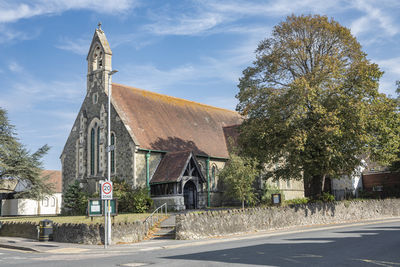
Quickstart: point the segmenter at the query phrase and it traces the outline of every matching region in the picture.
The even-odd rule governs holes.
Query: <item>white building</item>
[[[1,216],[16,216],[39,215],[54,215],[59,214],[61,210],[62,192],[61,172],[53,170],[45,170],[41,173],[43,177],[50,177],[46,182],[53,184],[54,188],[54,194],[45,197],[41,200],[25,199],[2,199],[0,208]],[[19,192],[29,190],[29,186],[23,181],[18,181],[15,185],[12,191],[8,192],[10,196],[10,194]]]

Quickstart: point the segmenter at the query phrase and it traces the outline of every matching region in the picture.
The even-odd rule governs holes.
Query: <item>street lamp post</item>
[[[119,71],[113,70],[108,73],[108,123],[107,121],[108,126],[107,147],[107,181],[110,182],[111,180],[111,96],[112,92],[111,85],[111,76]],[[111,244],[111,228],[110,207],[110,200],[105,200],[105,236],[104,240],[105,248],[107,248],[108,247],[106,246]]]

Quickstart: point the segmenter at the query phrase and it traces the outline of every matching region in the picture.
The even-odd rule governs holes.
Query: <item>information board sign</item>
[[[118,214],[118,203],[117,199],[111,199],[109,203],[110,203],[110,209],[111,207],[110,214],[112,216],[117,216]]]
[[[88,202],[88,216],[102,216],[103,214],[103,206],[102,208],[103,201],[102,201],[99,199],[89,199]]]

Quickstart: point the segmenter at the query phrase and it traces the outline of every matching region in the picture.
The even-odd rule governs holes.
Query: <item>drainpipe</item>
[[[149,164],[150,154],[152,152],[148,151],[150,152],[146,153],[146,185],[149,192],[150,190],[149,182],[150,176],[150,168]]]
[[[209,156],[206,160],[206,168],[207,184],[207,199],[208,207],[210,207],[210,183],[209,166],[210,160]]]

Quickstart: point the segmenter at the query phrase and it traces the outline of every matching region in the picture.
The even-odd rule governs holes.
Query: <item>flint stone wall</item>
[[[53,228],[53,241],[58,242],[76,243],[85,244],[103,244],[104,240],[104,224],[95,224],[91,225],[87,224],[62,224],[54,223]],[[131,243],[143,240],[146,236],[149,225],[146,227],[145,223],[139,221],[131,223],[118,223],[112,224],[112,244],[121,243]],[[0,222],[1,226],[0,231],[0,236],[8,236],[21,237],[33,239],[37,239],[37,228],[38,224],[32,223],[4,222]]]
[[[0,236],[20,237],[32,239],[37,239],[38,237],[37,230],[38,224],[30,222],[19,223],[13,222],[4,222],[0,221]]]
[[[400,199],[387,199],[385,200],[375,200],[353,201],[325,203],[312,203],[304,205],[296,205],[281,207],[253,208],[243,210],[237,210],[209,211],[201,213],[191,213],[176,215],[176,239],[197,239],[241,233],[263,230],[281,229],[305,225],[337,223],[349,222],[363,220],[395,217],[400,215]]]

